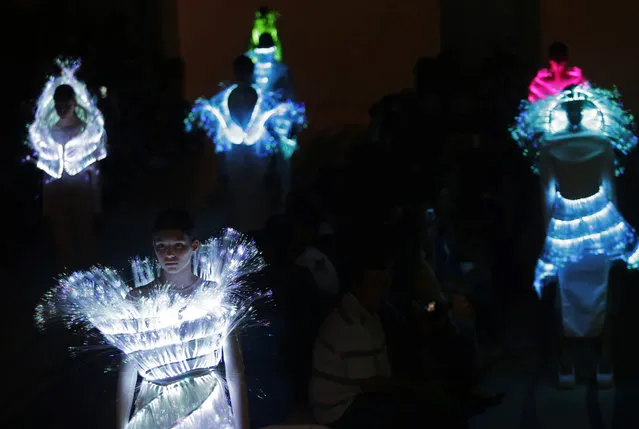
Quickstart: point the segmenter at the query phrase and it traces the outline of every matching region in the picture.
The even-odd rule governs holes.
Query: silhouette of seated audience
[[[426,417],[429,422],[437,420],[439,428],[466,428],[467,424],[455,402],[444,397],[446,393],[435,385],[405,380],[393,376],[387,351],[386,338],[378,312],[382,309],[391,285],[391,262],[384,252],[373,252],[369,250],[360,252],[348,290],[332,313],[327,317],[321,326],[314,346],[312,376],[309,391],[310,402],[318,422],[332,428],[369,428],[413,427]]]

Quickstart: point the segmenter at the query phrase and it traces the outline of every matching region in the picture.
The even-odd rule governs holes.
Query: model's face
[[[179,230],[167,230],[157,233],[154,237],[154,249],[158,260],[163,270],[171,274],[178,273],[186,269],[190,269],[191,265],[191,260],[193,253],[199,248],[199,242],[196,240],[192,240],[183,232]]]
[[[75,108],[76,110],[77,105],[76,101],[72,100],[65,104],[61,105],[56,105],[55,107],[57,112],[60,119],[68,119],[72,117],[75,113]]]

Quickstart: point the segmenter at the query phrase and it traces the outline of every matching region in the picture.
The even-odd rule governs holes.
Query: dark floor
[[[29,244],[12,270],[4,273],[6,307],[2,317],[4,351],[2,355],[5,371],[5,390],[10,397],[0,418],[0,426],[7,428],[114,428],[116,373],[103,370],[113,361],[108,349],[84,351],[71,358],[67,348],[68,343],[79,345],[73,337],[58,331],[42,334],[35,331],[32,321],[32,310],[39,296],[53,284],[54,270],[48,241],[44,239]],[[487,382],[489,389],[505,391],[507,395],[502,405],[474,419],[472,427],[478,429],[539,429],[580,428],[603,429],[639,428],[639,413],[635,412],[639,399],[639,346],[636,341],[639,323],[634,306],[639,300],[639,290],[632,290],[638,276],[632,274],[628,279],[617,330],[617,389],[602,391],[582,386],[570,391],[559,391],[554,386],[551,371],[541,370],[540,360],[534,350],[522,358],[503,361],[494,368]],[[124,266],[133,254],[151,251],[148,243],[149,225],[157,208],[176,203],[184,203],[198,210],[201,235],[211,234],[221,223],[222,214],[207,197],[207,185],[198,186],[196,191],[181,198],[181,187],[188,188],[197,178],[184,179],[198,170],[188,167],[198,163],[187,160],[176,175],[132,184],[126,202],[105,214],[105,227],[100,240],[101,260],[105,265]]]

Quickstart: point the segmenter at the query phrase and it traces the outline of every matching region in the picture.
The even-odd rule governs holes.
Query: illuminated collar
[[[634,119],[631,114],[623,109],[618,91],[612,91],[580,85],[570,90],[566,90],[556,95],[550,96],[532,103],[528,102],[523,102],[515,125],[510,129],[511,135],[523,151],[524,155],[532,158],[534,171],[538,174],[537,163],[541,147],[548,141],[554,140],[560,137],[564,139],[572,136],[593,135],[607,138],[616,152],[617,176],[623,172],[619,162],[637,145],[637,138],[634,133]],[[582,108],[580,113],[581,117],[579,124],[573,124],[566,111],[567,105],[574,102],[582,102],[588,109]],[[574,129],[568,129],[570,124]]]
[[[215,143],[218,152],[224,152],[230,150],[235,145],[241,144],[255,147],[258,155],[262,155],[271,153],[278,148],[282,150],[286,156],[290,156],[295,149],[296,145],[295,139],[290,135],[294,125],[305,125],[305,106],[301,103],[295,103],[290,100],[284,100],[275,93],[262,91],[257,85],[252,85],[259,95],[247,127],[243,128],[232,119],[228,106],[228,98],[237,85],[231,85],[210,100],[202,99],[197,100],[185,123],[187,132],[192,130],[195,125],[202,128]]]
[[[237,85],[232,85],[223,92],[221,103],[211,103],[207,106],[206,110],[217,118],[219,126],[218,133],[218,138],[225,140],[232,144],[242,144],[250,146],[256,144],[263,138],[266,131],[265,123],[274,116],[285,112],[287,107],[285,103],[270,103],[264,98],[263,93],[256,85],[252,85],[259,95],[248,124],[244,129],[233,120],[228,105],[228,100],[230,95]]]

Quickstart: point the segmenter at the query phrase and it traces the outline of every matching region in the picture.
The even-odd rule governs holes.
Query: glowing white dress
[[[100,201],[100,194],[96,178],[99,173],[96,163],[107,156],[106,143],[107,136],[104,127],[104,119],[97,105],[96,99],[90,94],[85,84],[76,78],[75,74],[80,66],[80,62],[57,60],[61,75],[49,78],[38,100],[34,121],[29,127],[29,137],[27,143],[33,153],[26,159],[36,163],[37,167],[47,175],[43,193],[43,211],[45,216],[87,218],[101,210]],[[76,94],[76,113],[81,121],[79,126],[71,128],[61,128],[57,124],[60,119],[56,111],[53,97],[59,85],[70,85]]]
[[[38,167],[54,180],[60,179],[64,175],[75,176],[107,156],[106,145],[106,133],[104,127],[104,119],[97,105],[95,98],[91,96],[85,84],[76,78],[75,74],[80,66],[80,62],[64,62],[58,59],[58,64],[61,69],[61,74],[48,80],[38,101],[34,121],[29,127],[29,138],[27,143],[33,151],[33,156],[27,159],[33,159]],[[76,96],[76,112],[84,125],[78,132],[72,135],[61,136],[60,130],[54,126],[60,119],[56,112],[53,98],[56,88],[61,85],[68,85],[72,87]]]
[[[120,350],[132,361],[136,363],[143,381],[136,399],[134,414],[127,426],[128,429],[198,428],[233,428],[232,411],[226,397],[224,380],[215,369],[222,363],[222,345],[230,333],[240,325],[246,324],[252,317],[252,304],[258,296],[251,296],[244,288],[243,276],[263,270],[264,263],[255,245],[233,230],[227,230],[222,236],[207,242],[197,256],[195,265],[202,279],[185,291],[167,285],[153,289],[150,293],[139,295],[124,282],[115,271],[107,268],[95,268],[89,271],[74,273],[49,292],[36,310],[36,320],[41,325],[55,316],[62,317],[69,326],[94,327],[98,329],[106,341]],[[153,268],[138,261],[135,266],[136,285],[153,277]]]

